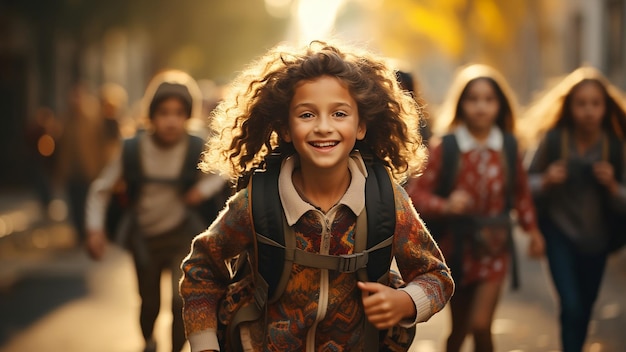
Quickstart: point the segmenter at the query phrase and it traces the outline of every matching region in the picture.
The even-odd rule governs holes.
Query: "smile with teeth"
[[[311,145],[317,148],[328,148],[336,146],[339,143],[336,141],[324,141],[320,142],[310,142]]]

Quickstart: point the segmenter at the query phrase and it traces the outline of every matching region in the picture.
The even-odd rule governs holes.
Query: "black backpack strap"
[[[254,226],[256,233],[268,238],[282,246],[286,245],[283,223],[285,217],[279,195],[278,186],[278,179],[282,158],[277,154],[266,157],[266,168],[255,172],[250,181],[251,185],[251,207]],[[258,270],[269,286],[268,297],[274,297],[275,290],[278,286],[284,270],[279,268],[284,268],[285,252],[282,248],[258,241],[257,254]]]
[[[625,182],[624,177],[624,142],[619,138],[613,134],[609,134],[608,139],[609,147],[608,156],[608,160],[613,167],[616,180],[621,183]]]
[[[515,193],[517,181],[517,171],[518,148],[517,141],[514,135],[510,133],[503,133],[503,151],[506,181],[506,190],[505,195],[506,199],[505,212],[509,213],[514,208],[515,200]],[[508,239],[507,239],[511,257],[511,285],[512,289],[516,289],[520,287],[519,269],[519,265],[516,253],[515,244],[511,233],[509,233]]]
[[[515,192],[517,169],[518,147],[516,137],[509,133],[503,133],[503,154],[505,159],[506,177],[507,188],[506,189],[506,197],[507,197],[505,210],[510,211],[514,206]]]
[[[199,171],[198,168],[198,163],[204,148],[204,140],[196,136],[190,135],[188,137],[188,146],[186,154],[179,177],[183,192],[187,190],[193,186],[197,179]]]
[[[122,147],[122,176],[127,188],[127,194],[132,205],[136,201],[138,197],[143,176],[143,172],[141,164],[140,151],[140,140],[141,136],[139,134],[131,138],[124,140]]]
[[[367,158],[364,159],[368,175],[366,181],[365,191],[366,195],[365,199],[366,203],[367,221],[367,248],[371,250],[394,236],[396,223],[396,214],[394,193],[392,181],[388,171],[382,162]],[[377,282],[384,276],[388,274],[393,254],[391,244],[370,252],[367,267],[367,275],[370,281]]]
[[[439,174],[439,180],[435,192],[438,196],[446,198],[450,195],[456,182],[460,165],[460,150],[455,135],[451,133],[442,137],[441,146],[442,162]]]
[[[441,166],[439,172],[437,184],[433,193],[438,196],[444,198],[448,198],[452,192],[457,181],[461,161],[460,160],[461,152],[455,135],[451,133],[443,136],[440,144],[441,152]],[[457,230],[467,228],[466,220],[462,218],[457,218],[439,217],[441,218],[425,219],[425,220],[431,234],[436,241],[441,239],[442,234],[449,232],[452,237],[454,245],[453,254],[448,258],[448,262],[456,280],[460,281],[462,276],[462,254],[464,253],[465,241],[465,236]]]

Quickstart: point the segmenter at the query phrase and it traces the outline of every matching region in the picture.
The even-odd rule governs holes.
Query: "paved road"
[[[0,351],[7,352],[41,351],[62,352],[82,351],[107,352],[114,351],[127,352],[142,351],[142,341],[137,321],[139,305],[131,258],[122,250],[113,247],[103,262],[97,263],[90,261],[80,249],[75,248],[71,229],[64,223],[53,223],[9,239],[0,237]],[[521,256],[522,288],[515,292],[505,289],[493,328],[497,351],[531,352],[558,351],[558,329],[551,283],[547,280],[545,264],[541,261],[530,261]],[[625,351],[626,335],[623,328],[626,322],[626,251],[611,258],[595,311],[586,352]],[[445,310],[420,326],[412,351],[429,352],[440,350],[449,328],[449,312]],[[171,317],[168,307],[168,278],[163,278],[164,293],[162,311],[157,322],[156,333],[160,344],[159,352],[165,352],[169,340],[168,327]],[[515,238],[521,248],[525,246],[525,238],[520,235]],[[463,351],[470,351],[467,343]]]

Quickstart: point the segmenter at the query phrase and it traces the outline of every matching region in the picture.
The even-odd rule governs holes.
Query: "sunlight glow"
[[[296,14],[297,26],[298,30],[296,42],[300,45],[304,45],[315,39],[327,39],[333,32],[335,21],[339,12],[347,0],[297,0]]]
[[[289,16],[291,4],[292,0],[265,0],[265,7],[267,12],[272,16],[278,18],[284,18]]]

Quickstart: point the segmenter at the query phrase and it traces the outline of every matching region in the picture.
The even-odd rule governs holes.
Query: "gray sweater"
[[[160,183],[148,183],[142,186],[137,205],[137,222],[142,234],[146,236],[155,236],[170,230],[181,224],[187,215],[187,208],[175,185]],[[177,144],[168,148],[162,148],[155,143],[148,133],[141,137],[140,144],[141,167],[146,178],[165,179],[176,179],[180,172],[187,152],[188,139],[184,138]],[[120,153],[107,166],[92,184],[87,198],[86,215],[87,229],[104,230],[105,213],[114,185],[122,176],[122,158]],[[220,191],[225,182],[220,176],[206,174],[195,185],[206,200]]]
[[[573,138],[569,140],[567,165],[568,171],[567,180],[562,184],[546,188],[542,187],[542,178],[549,165],[547,157],[545,140],[540,144],[529,168],[529,180],[532,192],[535,197],[538,209],[544,209],[544,215],[548,216],[560,230],[564,232],[582,251],[590,253],[598,253],[606,248],[609,236],[606,221],[605,207],[606,191],[596,180],[592,170],[592,165],[597,162],[602,161],[603,143],[602,139],[582,154],[578,153]],[[609,196],[608,206],[614,210],[626,212],[626,187],[621,183],[617,195]],[[622,180],[626,179],[626,166],[625,174]]]

